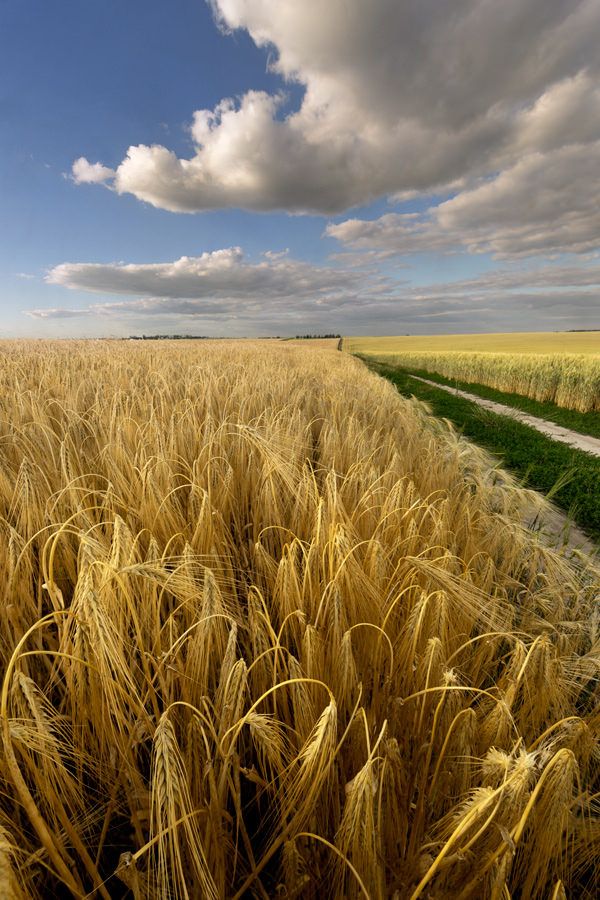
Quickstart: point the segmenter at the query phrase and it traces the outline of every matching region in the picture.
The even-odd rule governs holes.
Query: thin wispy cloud
[[[46,282],[76,291],[105,295],[105,299],[78,308],[57,307],[26,310],[28,316],[40,320],[99,317],[106,322],[137,323],[159,319],[175,325],[232,320],[271,333],[293,329],[301,320],[325,328],[330,321],[342,321],[346,333],[362,333],[395,321],[398,331],[418,330],[440,321],[440,330],[448,329],[450,320],[459,328],[473,330],[474,321],[493,327],[505,317],[542,327],[561,327],[565,309],[586,321],[595,315],[600,284],[600,261],[588,260],[581,266],[552,264],[495,270],[476,277],[416,286],[382,274],[376,265],[359,268],[310,265],[280,253],[266,254],[259,262],[248,260],[240,248],[231,248],[159,264],[63,264],[47,272]]]
[[[61,286],[75,291],[126,296],[121,300],[107,300],[82,308],[55,307],[26,310],[26,314],[37,319],[73,318],[78,316],[129,317],[134,318],[164,316],[204,319],[234,318],[269,322],[275,320],[292,322],[308,314],[320,318],[339,315],[345,308],[367,303],[368,299],[388,293],[391,287],[389,280],[375,270],[342,269],[334,266],[320,266],[293,259],[283,252],[267,252],[257,261],[248,260],[239,246],[202,254],[197,257],[183,257],[170,263],[130,264],[119,263],[109,264],[65,263],[51,269],[44,278],[48,284]]]
[[[336,296],[355,288],[366,281],[363,273],[326,266],[318,266],[292,259],[284,254],[266,253],[257,263],[246,259],[241,248],[235,247],[202,254],[196,257],[185,256],[170,263],[130,264],[119,263],[111,264],[65,263],[51,269],[45,279],[48,284],[61,285],[72,289],[113,294],[149,294],[154,297],[196,299],[228,297],[242,301],[268,298]],[[382,279],[370,274],[369,283],[379,283]]]

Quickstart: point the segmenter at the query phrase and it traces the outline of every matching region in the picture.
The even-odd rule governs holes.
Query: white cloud
[[[582,70],[574,76],[563,80],[551,86],[519,120],[512,149],[541,152],[575,144],[583,144],[596,141],[600,138],[600,83],[597,69],[592,76],[588,70]]]
[[[47,320],[85,316],[110,322],[146,323],[148,328],[171,329],[191,328],[212,323],[212,333],[222,333],[223,322],[237,321],[239,333],[293,331],[298,327],[329,330],[341,328],[347,310],[367,309],[374,298],[385,297],[391,286],[388,280],[373,270],[340,269],[333,266],[320,266],[293,259],[283,252],[267,252],[257,261],[248,260],[239,247],[202,253],[199,257],[184,257],[169,263],[131,264],[118,263],[108,264],[64,263],[49,270],[45,279],[48,284],[65,287],[74,291],[121,296],[118,300],[103,299],[82,309],[55,308],[26,310],[26,314],[35,319]]]
[[[105,183],[116,175],[114,170],[99,163],[91,163],[84,157],[80,157],[72,164],[72,178],[75,183],[80,184],[88,183],[97,184]]]
[[[575,144],[583,147],[600,136],[599,72],[600,6],[597,0],[457,0],[450,9],[436,0],[302,0],[210,0],[223,29],[246,29],[257,45],[269,49],[273,68],[284,78],[306,88],[299,108],[285,115],[282,97],[251,90],[236,102],[226,99],[214,109],[195,112],[191,132],[195,146],[190,159],[183,159],[162,145],[130,147],[114,176],[114,187],[164,209],[188,212],[232,206],[258,210],[334,213],[383,195],[407,195],[472,180],[514,167],[523,154],[547,153]],[[81,180],[108,180],[113,170],[81,160]]]
[[[42,308],[40,309],[26,310],[25,314],[33,318],[40,319],[63,319],[78,318],[92,314],[91,308],[83,309],[55,308]]]
[[[114,184],[118,193],[130,193],[156,206],[173,211],[187,212],[233,206],[262,210],[281,209],[308,211],[314,207],[313,194],[322,197],[318,204],[328,212],[346,204],[347,174],[338,168],[336,159],[313,159],[319,148],[310,146],[301,133],[292,129],[287,121],[278,121],[275,117],[283,98],[253,91],[246,94],[237,105],[230,101],[222,102],[214,112],[200,111],[195,114],[191,135],[203,145],[192,159],[179,159],[174,153],[159,145],[130,147],[126,158],[117,169]]]
[[[492,180],[442,203],[436,210],[437,225],[446,233],[456,232],[472,252],[491,252],[498,256],[514,256],[565,252],[587,252],[600,246],[600,142],[585,146],[572,145],[541,153],[530,154]]]
[[[374,220],[366,220],[355,218],[349,219],[337,224],[331,223],[327,226],[325,234],[338,240],[348,246],[362,250],[375,250],[391,251],[400,255],[408,255],[414,253],[435,251],[440,252],[456,250],[460,248],[460,238],[455,233],[443,231],[433,220],[430,213],[421,214],[408,214],[388,213]]]
[[[350,219],[327,227],[326,234],[337,239],[347,246],[363,250],[392,250],[401,255],[424,251],[455,251],[467,249],[474,253],[489,252],[501,258],[565,253],[588,253],[600,246],[600,142],[586,145],[572,145],[526,155],[516,163],[490,178],[419,215],[388,214],[374,220]]]
[[[45,278],[51,284],[77,291],[116,296],[117,300],[104,297],[86,307],[79,298],[77,308],[57,307],[25,311],[40,323],[82,317],[95,332],[168,331],[198,331],[210,334],[237,333],[287,334],[302,331],[340,331],[344,334],[545,329],[568,327],[598,327],[598,291],[600,287],[600,261],[588,258],[578,265],[550,264],[534,267],[519,263],[469,279],[417,286],[379,274],[376,266],[354,269],[312,265],[278,253],[267,253],[258,261],[247,260],[240,248],[229,248],[167,263],[141,264],[100,264],[66,263],[52,269]]]
[[[73,289],[110,294],[147,295],[153,299],[144,302],[146,309],[152,309],[159,299],[200,301],[195,308],[201,313],[205,302],[233,300],[240,307],[275,299],[282,301],[304,298],[317,302],[321,298],[334,298],[364,283],[364,275],[345,271],[329,266],[316,266],[278,254],[267,254],[258,262],[248,262],[239,246],[205,253],[197,257],[184,256],[174,262],[146,264],[108,264],[64,263],[50,270],[45,279],[47,283]]]
[[[411,286],[410,291],[411,296],[416,297],[463,298],[472,297],[482,298],[491,294],[504,300],[500,302],[508,303],[520,296],[538,296],[541,304],[548,303],[553,305],[564,296],[579,296],[585,299],[586,306],[589,298],[596,297],[600,286],[600,264],[594,260],[588,260],[583,264],[573,265],[556,262],[533,266],[519,262],[508,264],[506,268],[491,270],[475,277],[420,286]]]

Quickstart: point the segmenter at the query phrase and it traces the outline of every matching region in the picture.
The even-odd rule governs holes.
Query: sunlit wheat
[[[153,898],[329,897],[588,898],[596,897],[600,832],[598,788],[599,672],[598,573],[583,561],[576,564],[545,546],[523,521],[533,499],[472,446],[347,354],[292,343],[158,342],[3,343],[0,364],[0,639],[2,742],[0,765],[0,895],[22,899],[60,896]]]

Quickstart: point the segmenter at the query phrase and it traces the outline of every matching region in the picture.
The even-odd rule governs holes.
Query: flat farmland
[[[424,399],[436,415],[449,419],[461,432],[496,454],[525,483],[550,496],[576,524],[596,540],[600,534],[600,463],[593,455],[600,435],[600,360],[598,332],[497,334],[344,338],[343,348],[360,356],[370,367],[391,380],[404,395]]]
[[[329,349],[337,349],[340,338],[315,338],[305,339],[301,338],[297,339],[293,339],[286,340],[286,343],[294,345],[301,345],[308,346],[312,348]]]
[[[600,333],[570,333],[564,334],[452,335],[426,337],[360,338],[344,339],[344,349],[414,373],[437,374],[463,383],[487,386],[496,390],[583,413],[600,411]]]
[[[598,573],[583,556],[577,563],[548,547],[524,522],[527,512],[545,505],[450,427],[347,354],[299,342],[4,342],[0,347],[0,651],[2,732],[0,828],[4,897],[316,897],[560,897],[593,897],[600,823],[597,799],[598,651],[594,614]]]
[[[545,354],[588,354],[600,356],[600,332],[523,332],[525,333],[463,334],[416,336],[349,337],[344,339],[344,349],[351,353],[380,354],[429,351],[444,352],[453,351],[474,352]]]

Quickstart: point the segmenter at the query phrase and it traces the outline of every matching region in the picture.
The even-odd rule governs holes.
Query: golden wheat
[[[352,337],[344,338],[344,347],[354,353],[395,353],[431,351],[442,353],[450,351],[548,355],[571,354],[600,355],[600,331],[572,331],[570,332],[526,332],[422,335],[405,335],[370,337]]]
[[[345,339],[343,348],[350,352],[364,354],[393,366],[439,374],[457,380],[486,386],[584,412],[600,410],[600,335],[575,334],[562,335],[458,335],[450,336]],[[511,348],[508,352],[497,352],[497,348]]]
[[[522,520],[533,499],[475,448],[347,355],[301,344],[265,342],[64,342],[4,342],[0,362],[0,637],[2,753],[0,760],[0,894],[21,899],[53,896],[162,898],[323,897],[590,898],[596,896],[600,831],[598,791],[599,669],[598,574],[590,564],[573,562],[544,545]]]

